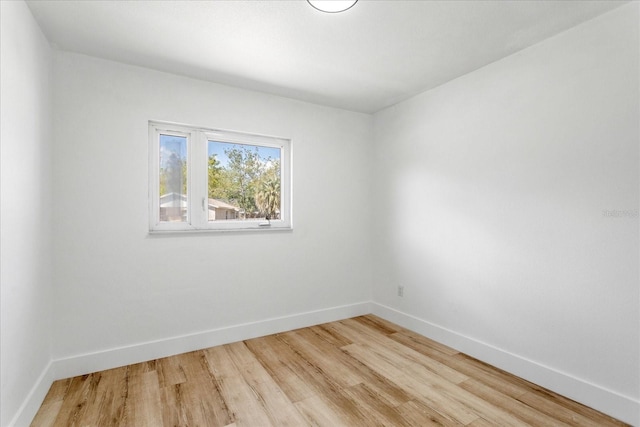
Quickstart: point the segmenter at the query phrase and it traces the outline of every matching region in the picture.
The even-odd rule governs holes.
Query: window
[[[150,232],[175,231],[275,229],[291,229],[291,152],[290,141],[286,139],[156,122],[149,122],[150,155]]]

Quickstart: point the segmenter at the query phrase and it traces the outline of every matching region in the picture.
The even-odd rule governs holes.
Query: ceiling
[[[360,112],[372,113],[502,58],[621,5],[625,1],[439,1],[361,0],[346,12],[335,14],[319,12],[304,0],[202,1],[56,1],[32,0],[27,2],[44,33],[55,48],[225,84]]]

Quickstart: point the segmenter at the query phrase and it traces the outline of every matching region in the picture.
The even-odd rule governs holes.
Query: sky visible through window
[[[208,141],[208,156],[215,155],[217,159],[222,167],[227,167],[229,160],[225,150],[248,148],[254,150],[254,148],[262,161],[267,162],[269,159],[276,160],[280,159],[280,149],[273,147],[258,146],[212,141]],[[160,154],[161,162],[160,167],[165,169],[170,156],[173,154],[177,155],[180,160],[186,161],[187,151],[186,137],[167,135],[160,135]]]
[[[220,164],[220,166],[224,168],[228,167],[229,159],[225,152],[235,148],[236,149],[248,148],[252,150],[256,149],[256,151],[263,162],[267,162],[269,159],[274,160],[280,160],[280,149],[278,148],[261,146],[248,145],[213,141],[208,141],[208,156],[215,155]]]
[[[160,168],[166,168],[169,160],[172,155],[176,155],[181,161],[186,161],[187,151],[187,137],[160,134]]]

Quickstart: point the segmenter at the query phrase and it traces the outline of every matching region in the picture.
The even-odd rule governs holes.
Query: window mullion
[[[203,163],[202,159],[203,153],[202,133],[198,131],[192,131],[190,138],[189,165],[188,164],[189,176],[189,206],[191,214],[190,221],[193,228],[200,229],[204,227],[204,213],[202,199],[203,201],[203,187],[202,183],[203,177]]]

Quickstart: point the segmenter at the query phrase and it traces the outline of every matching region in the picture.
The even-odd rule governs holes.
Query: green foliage
[[[260,212],[270,219],[277,219],[280,209],[281,193],[280,170],[280,161],[274,161],[272,165],[264,172],[258,183],[257,187],[258,189],[255,195],[255,202]]]
[[[239,207],[245,212],[246,217],[265,217],[276,218],[280,205],[280,165],[279,160],[263,159],[259,155],[257,147],[251,148],[244,146],[240,147],[236,146],[225,150],[225,154],[229,159],[227,167],[222,167],[215,156],[209,156],[209,184],[208,191],[209,197],[222,200]]]
[[[255,202],[255,184],[262,174],[262,164],[256,148],[254,151],[244,146],[240,148],[235,147],[224,151],[229,160],[226,170],[229,187],[227,188],[229,200],[236,203],[239,207],[245,211],[247,215],[252,215],[257,209]]]
[[[215,155],[211,155],[208,159],[208,197],[216,199],[227,199],[225,190],[228,186],[226,183],[226,176],[224,175],[224,171]]]
[[[214,154],[208,157],[208,197],[225,201],[242,209],[247,217],[268,217],[272,219],[279,218],[281,186],[280,179],[280,161],[269,158],[265,160],[260,157],[257,147],[249,148],[245,146],[239,147],[235,146],[230,149],[226,149],[225,153],[229,160],[228,165],[224,168]],[[171,193],[186,194],[187,190],[187,162],[176,154],[172,153],[166,163],[165,167],[160,169],[160,196]]]

